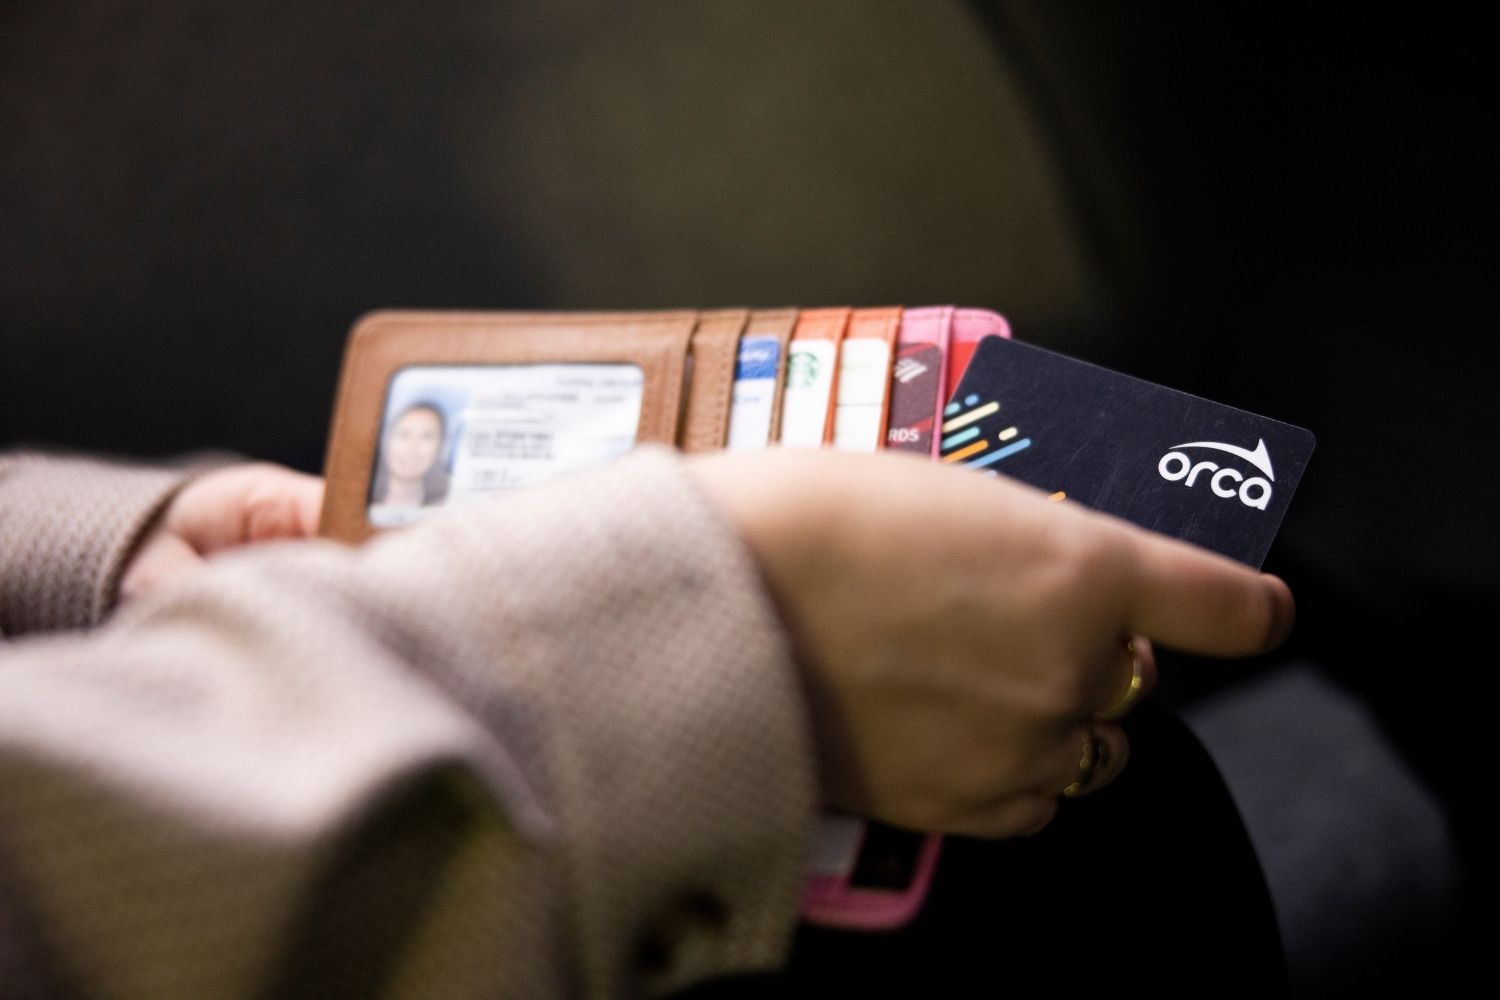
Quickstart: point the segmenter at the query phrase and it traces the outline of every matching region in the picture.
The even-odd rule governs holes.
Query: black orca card
[[[1262,565],[1316,442],[1308,430],[1152,383],[1021,342],[994,336],[983,338],[944,411],[940,461],[1013,478],[1153,530],[1203,546],[1257,568]]]

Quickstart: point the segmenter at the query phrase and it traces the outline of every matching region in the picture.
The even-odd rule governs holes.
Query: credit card
[[[891,346],[877,339],[849,339],[842,344],[835,410],[833,446],[838,450],[870,453],[879,450],[883,445],[886,409],[891,378]]]
[[[936,344],[910,343],[899,346],[894,365],[887,444],[889,448],[916,452],[925,455],[931,455],[944,362],[944,350]]]
[[[886,447],[910,451],[936,458],[936,441],[934,434],[947,398],[946,358],[950,341],[955,307],[949,304],[906,309],[902,314],[892,375]]]
[[[940,433],[940,461],[1004,475],[1156,531],[1208,548],[1257,568],[1262,565],[1313,450],[1316,438],[1306,429],[1143,380],[1021,342],[992,335],[980,341],[946,407]]]
[[[780,341],[775,336],[747,336],[741,339],[738,348],[726,445],[726,449],[731,451],[752,450],[766,447],[769,442],[773,419],[781,349]]]

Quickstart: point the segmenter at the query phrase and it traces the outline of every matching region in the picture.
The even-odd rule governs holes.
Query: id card
[[[409,524],[440,506],[459,504],[540,482],[562,473],[605,464],[634,447],[642,407],[643,379],[641,368],[632,364],[563,363],[407,367],[394,374],[387,393],[380,442],[371,479],[367,516],[372,527],[385,528]]]

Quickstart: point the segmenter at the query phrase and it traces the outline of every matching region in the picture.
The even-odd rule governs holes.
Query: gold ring
[[[1137,649],[1135,639],[1127,640],[1126,649],[1131,658],[1131,676],[1126,687],[1107,708],[1100,713],[1099,717],[1106,720],[1119,719],[1129,712],[1144,695],[1146,687],[1145,667],[1143,659]]]
[[[1078,774],[1075,780],[1062,789],[1062,795],[1069,798],[1074,798],[1082,795],[1092,779],[1101,758],[1101,745],[1092,727],[1085,727],[1083,751],[1078,766]]]

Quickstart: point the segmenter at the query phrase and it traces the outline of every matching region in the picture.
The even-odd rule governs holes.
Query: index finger
[[[1290,590],[1280,578],[1259,571],[1221,555],[1178,540],[1162,536],[1141,538],[1136,564],[1139,573],[1130,612],[1131,628],[1163,645],[1189,653],[1228,657],[1255,655],[1275,648],[1287,637],[1295,617],[1295,604]]]

